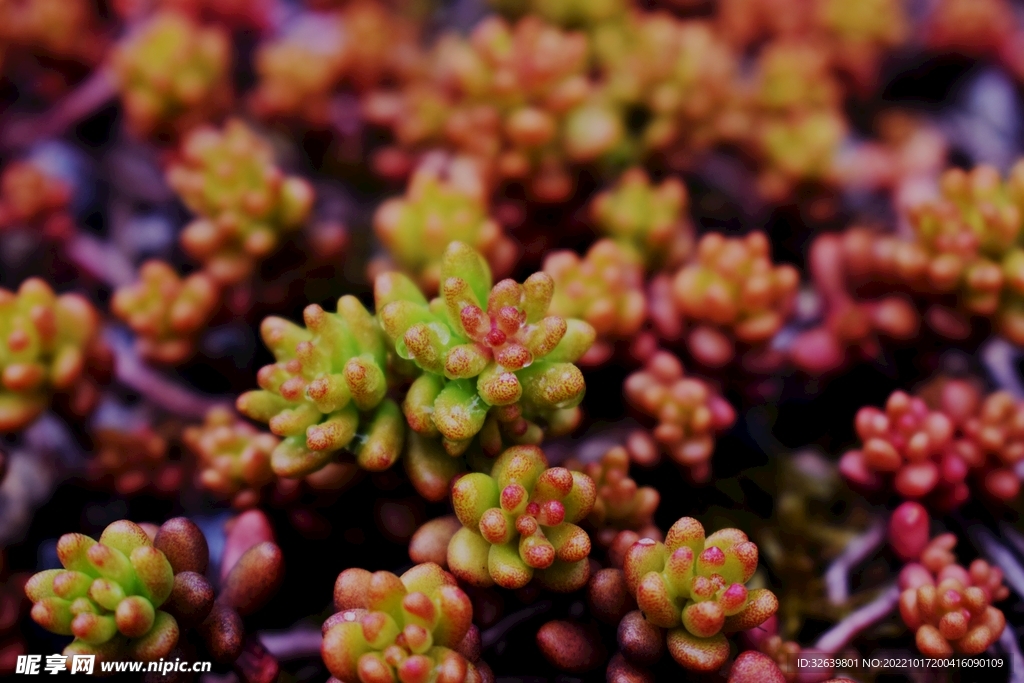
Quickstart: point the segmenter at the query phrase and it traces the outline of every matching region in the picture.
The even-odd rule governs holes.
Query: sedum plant
[[[231,499],[233,505],[238,508],[251,507],[259,501],[262,488],[273,481],[274,473],[271,466],[272,454],[281,441],[274,435],[261,432],[248,423],[238,418],[229,408],[218,406],[209,410],[202,425],[196,425],[186,428],[182,435],[183,443],[198,457],[199,467],[198,481],[201,487],[219,497]]]
[[[732,133],[740,57],[710,21],[677,18],[665,12],[632,11],[621,21],[604,24],[593,33],[594,50],[602,75],[600,96],[628,125],[635,138],[632,142],[639,156],[667,155],[680,156],[688,161],[717,144],[728,141]]]
[[[482,254],[494,272],[510,271],[516,250],[515,244],[504,234],[500,224],[488,215],[487,187],[480,171],[470,159],[454,159],[445,178],[437,167],[425,164],[416,170],[410,179],[405,196],[388,199],[378,207],[374,217],[374,229],[395,266],[415,280],[427,294],[436,294],[441,284],[441,262],[448,244],[455,241],[463,242]]]
[[[478,472],[464,475],[453,484],[451,498],[455,512],[463,526],[449,541],[447,560],[450,571],[463,582],[482,587],[494,585],[510,589],[521,588],[534,579],[545,588],[561,592],[571,592],[583,586],[589,577],[590,537],[577,525],[593,511],[597,493],[593,480],[585,474],[561,467],[549,468],[544,452],[534,446],[514,446],[498,456],[490,475]]]
[[[323,468],[343,449],[352,450],[359,465],[367,470],[380,471],[393,465],[401,452],[404,439],[404,426],[399,406],[386,397],[388,386],[387,352],[384,337],[375,319],[354,296],[345,296],[338,300],[336,313],[330,313],[314,303],[303,311],[305,328],[281,318],[269,317],[261,324],[261,335],[278,362],[262,367],[257,376],[260,389],[242,394],[237,401],[238,410],[251,419],[269,424],[271,432],[283,439],[272,452],[271,463],[274,472],[281,477],[298,478]]]
[[[627,584],[647,622],[668,631],[667,644],[670,655],[684,668],[696,671],[715,671],[725,663],[729,655],[729,644],[725,634],[751,629],[763,623],[778,610],[778,600],[768,588],[747,589],[745,585],[757,571],[758,549],[741,530],[723,529],[706,537],[703,526],[694,518],[683,517],[671,527],[663,543],[646,538],[638,540],[627,552],[623,569]]]
[[[693,229],[684,214],[688,206],[688,194],[685,186],[678,178],[670,177],[655,186],[644,169],[637,167],[624,172],[615,185],[598,194],[590,204],[590,215],[596,229],[638,256],[648,269],[671,267],[682,263],[693,250]]]
[[[599,459],[585,464],[570,460],[565,463],[570,470],[584,473],[595,483],[596,496],[593,508],[586,521],[596,530],[596,540],[604,547],[609,547],[621,529],[646,532],[653,527],[653,517],[660,501],[660,495],[657,489],[647,486],[640,487],[629,475],[630,458],[627,449],[622,446],[614,446]]]
[[[275,164],[271,145],[240,120],[232,119],[220,130],[207,126],[191,132],[182,144],[180,156],[167,172],[167,180],[188,208],[199,216],[181,233],[181,244],[187,252],[202,263],[209,275],[222,284],[236,284],[248,277],[257,264],[275,250],[285,235],[300,228],[309,216],[314,200],[314,190],[309,182],[297,176],[286,176]]]
[[[68,237],[74,230],[74,222],[69,212],[72,190],[67,182],[51,174],[30,160],[21,160],[7,164],[0,175],[0,232],[22,228],[41,231],[45,236],[56,239]]]
[[[71,411],[80,414],[88,412],[95,402],[96,394],[94,380],[108,360],[108,353],[99,336],[100,319],[95,309],[83,296],[73,293],[58,295],[43,280],[32,278],[23,282],[16,292],[0,289],[0,355],[0,433],[19,431],[36,419],[49,405],[51,395],[60,394],[69,399]]]
[[[220,290],[215,280],[201,270],[182,279],[168,263],[152,260],[143,264],[139,271],[139,281],[119,288],[111,300],[111,311],[126,322],[137,335],[136,348],[143,357],[155,362],[177,364],[189,358],[195,350],[196,337],[205,329],[220,303]]]
[[[111,56],[113,69],[124,107],[129,128],[140,137],[178,135],[225,110],[230,103],[231,93],[229,74],[231,63],[231,48],[229,36],[219,27],[201,26],[181,13],[166,11],[158,13],[142,23],[117,44]]]
[[[915,632],[916,645],[922,654],[933,657],[947,657],[956,654],[978,655],[988,649],[1001,635],[1006,625],[1006,619],[1002,612],[990,604],[1008,597],[1009,589],[1002,584],[1003,571],[978,558],[967,569],[957,563],[952,551],[957,539],[951,534],[944,534],[935,538],[922,552],[920,561],[906,565],[900,575],[899,611],[906,625]]]
[[[657,445],[679,464],[689,469],[691,477],[698,482],[705,482],[711,477],[711,459],[714,449],[716,435],[728,429],[736,419],[735,411],[725,398],[719,395],[703,380],[684,376],[683,366],[675,356],[665,351],[658,351],[646,362],[645,366],[627,378],[624,385],[624,394],[629,403],[645,415],[655,418],[658,422],[651,434]]]
[[[57,553],[64,568],[46,570],[33,576],[26,585],[26,594],[33,603],[31,614],[34,621],[47,630],[60,635],[75,635],[75,640],[65,649],[64,654],[93,654],[104,660],[119,659],[126,655],[144,661],[154,661],[168,655],[177,642],[179,634],[178,622],[169,614],[159,609],[170,597],[174,586],[175,573],[165,553],[153,546],[153,540],[141,526],[125,520],[110,524],[103,532],[98,542],[82,534],[66,534],[58,540]]]
[[[630,250],[611,240],[601,239],[593,245],[582,259],[575,252],[568,250],[552,252],[544,259],[543,270],[554,281],[554,293],[550,309],[554,315],[582,319],[593,327],[598,339],[584,362],[605,360],[612,350],[610,346],[614,341],[631,340],[638,333],[646,318],[647,310],[642,266]]]
[[[522,285],[508,278],[493,285],[490,270],[484,258],[464,242],[452,242],[445,251],[441,265],[441,295],[430,302],[407,276],[397,273],[386,273],[375,280],[376,316],[399,357],[410,360],[423,371],[408,390],[403,407],[410,429],[425,436],[440,437],[445,449],[454,456],[465,452],[477,434],[488,453],[498,453],[506,440],[537,443],[542,431],[539,421],[551,432],[563,433],[572,429],[579,420],[577,407],[586,391],[583,376],[574,363],[589,349],[594,340],[594,329],[583,321],[547,314],[555,288],[550,275],[534,273]]]
[[[381,683],[398,681],[402,683],[480,683],[491,678],[486,665],[476,661],[479,655],[478,633],[472,624],[473,608],[470,599],[458,586],[452,576],[432,562],[415,565],[400,577],[385,571],[372,573],[358,568],[347,569],[339,575],[335,585],[334,604],[339,611],[324,623],[321,651],[324,662],[334,678],[342,683]]]

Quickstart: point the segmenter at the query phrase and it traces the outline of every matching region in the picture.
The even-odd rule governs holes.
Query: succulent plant
[[[209,275],[222,284],[235,284],[247,277],[258,263],[276,249],[285,234],[300,228],[309,216],[314,199],[314,191],[309,182],[297,176],[287,176],[275,165],[272,147],[241,121],[233,118],[221,130],[205,127],[192,131],[183,142],[179,159],[167,172],[168,182],[189,209],[200,216],[181,233],[181,244],[193,257],[202,262]]]
[[[676,178],[668,178],[655,186],[642,168],[633,168],[624,172],[614,186],[596,195],[590,206],[591,217],[598,231],[610,237],[625,248],[638,254],[648,268],[672,267],[683,262],[693,250],[693,228],[684,215],[688,204],[688,197],[685,185]]]
[[[339,611],[324,623],[321,654],[331,674],[342,683],[380,683],[397,680],[403,683],[417,683],[430,680],[447,683],[476,683],[484,681],[489,672],[485,664],[478,663],[478,643],[475,649],[472,642],[480,637],[472,623],[473,610],[469,597],[459,588],[452,576],[435,564],[426,563],[414,566],[400,577],[385,571],[371,573],[362,569],[347,569],[338,576],[334,593],[334,605]]]
[[[922,561],[905,566],[900,575],[900,613],[907,626],[915,632],[916,644],[921,653],[933,657],[947,657],[953,654],[980,654],[999,638],[1006,624],[1004,613],[990,604],[1005,598],[1009,591],[1002,583],[1002,571],[980,559],[973,562],[968,570],[956,563],[952,551],[957,539],[949,533],[935,538],[922,554]]]
[[[281,440],[271,434],[263,433],[239,418],[227,407],[214,407],[208,411],[203,424],[189,427],[182,434],[183,443],[197,456],[199,463],[199,483],[205,489],[220,497],[231,499],[236,508],[250,508],[259,501],[260,489],[273,481],[274,473],[271,466],[272,455]]]
[[[262,337],[278,362],[261,368],[257,377],[261,389],[245,393],[238,398],[237,409],[251,419],[269,424],[270,431],[283,439],[273,452],[270,465],[278,476],[297,478],[323,468],[343,449],[352,450],[360,467],[375,471],[384,470],[394,464],[402,449],[405,431],[399,407],[386,396],[389,378],[385,340],[375,319],[354,296],[345,296],[338,300],[337,313],[329,313],[315,303],[307,306],[303,313],[305,328],[278,317],[265,318],[261,326]]]
[[[962,436],[955,445],[956,451],[970,467],[985,470],[983,485],[985,490],[997,499],[1012,500],[1020,491],[1020,477],[1013,471],[1024,458],[1024,402],[1015,400],[1008,391],[998,391],[984,397],[975,413],[959,424]],[[958,399],[948,396],[950,390],[970,391],[960,386],[947,387],[945,398],[947,412],[952,412],[949,403]]]
[[[204,330],[220,303],[220,289],[216,281],[201,270],[182,279],[168,263],[150,259],[139,269],[139,281],[117,289],[111,301],[111,311],[127,323],[137,335],[136,348],[143,357],[156,362],[175,364],[186,360],[195,350],[196,337]]]
[[[0,63],[8,50],[22,50],[36,56],[54,60],[70,60],[92,65],[101,58],[104,42],[100,36],[95,8],[81,0],[31,0],[27,2],[17,2],[6,0],[0,4]]]
[[[413,151],[439,142],[456,151],[482,159],[493,171],[498,180],[522,183],[539,201],[563,201],[572,191],[574,183],[567,166],[571,163],[591,163],[615,147],[622,136],[621,120],[588,98],[592,88],[586,72],[588,43],[585,35],[556,28],[535,16],[526,16],[513,25],[498,17],[488,17],[475,27],[468,40],[451,34],[440,39],[429,57],[425,78],[414,78],[396,92],[375,93],[364,100],[364,110],[371,121],[391,127],[401,147]]]
[[[47,630],[62,635],[75,635],[75,641],[65,650],[65,654],[94,654],[103,659],[117,659],[124,653],[143,661],[153,661],[166,656],[178,641],[179,627],[173,616],[158,609],[171,597],[176,576],[166,555],[154,546],[153,540],[142,527],[124,520],[112,524],[105,529],[98,542],[82,534],[66,534],[58,541],[58,556],[64,568],[47,570],[34,575],[26,585],[26,593],[33,603],[31,618]]]
[[[426,437],[440,436],[445,449],[453,455],[464,453],[478,433],[485,451],[497,454],[505,440],[537,442],[542,429],[535,422],[542,421],[551,432],[569,432],[578,420],[577,407],[586,389],[581,371],[574,364],[594,341],[594,329],[583,321],[547,314],[555,286],[550,276],[543,273],[532,274],[522,285],[508,278],[492,286],[490,270],[482,256],[464,243],[454,242],[447,247],[441,263],[441,296],[429,302],[409,278],[399,273],[386,273],[375,280],[377,318],[399,357],[411,360],[423,371],[408,390],[403,407],[410,428]]]
[[[864,2],[853,0],[825,0],[816,4],[813,21],[831,40],[830,45],[835,65],[851,75],[864,92],[875,85],[878,71],[885,50],[901,45],[909,35],[909,20],[904,0],[871,0]]]
[[[656,488],[646,486],[640,487],[629,475],[630,457],[625,447],[615,446],[607,451],[601,458],[584,464],[571,460],[565,462],[568,469],[586,474],[596,485],[596,498],[593,508],[586,521],[597,531],[596,539],[603,546],[608,547],[619,530],[647,531],[652,525],[654,513],[660,501],[660,495]]]
[[[631,118],[626,129],[633,134],[628,156],[641,157],[661,154],[691,158],[732,137],[738,103],[737,90],[739,57],[711,21],[683,20],[664,12],[632,12],[621,20],[604,24],[594,32],[593,45],[602,73],[600,96],[622,119]]]
[[[652,433],[654,440],[679,464],[689,468],[691,476],[698,482],[707,480],[711,475],[710,460],[713,453],[716,434],[730,427],[735,420],[735,410],[705,382],[699,379],[684,376],[682,365],[676,357],[666,351],[659,351],[652,356],[641,370],[629,376],[624,385],[624,393],[629,403],[646,415],[655,418],[658,422]]]
[[[453,484],[451,497],[454,509],[463,526],[452,538],[448,547],[448,567],[457,578],[471,585],[488,586],[495,584],[508,589],[521,588],[534,579],[543,586],[556,591],[569,592],[584,586],[589,575],[590,537],[577,525],[593,511],[597,493],[594,482],[587,475],[560,467],[549,468],[545,454],[536,446],[513,446],[498,456],[490,475],[478,472],[464,475]]]
[[[724,664],[729,654],[729,644],[724,634],[755,628],[778,610],[778,600],[768,588],[748,590],[745,586],[757,569],[758,555],[757,546],[739,529],[724,529],[706,537],[703,526],[693,518],[681,518],[670,528],[664,544],[650,539],[639,539],[626,554],[624,570],[627,583],[647,621],[652,625],[669,630],[666,637],[669,652],[680,666],[694,671],[714,671]]]
[[[218,27],[201,26],[182,14],[174,12],[159,12],[138,26],[117,44],[111,56],[112,63],[130,129],[141,137],[179,135],[210,117],[222,113],[231,101],[231,90],[228,78],[231,61],[231,49],[228,35]]]
[[[183,478],[182,463],[169,458],[167,438],[148,426],[126,429],[115,426],[102,426],[92,432],[95,454],[88,464],[87,477],[91,481],[107,486],[123,496],[135,495],[148,488],[152,492],[165,495],[180,490]]]
[[[263,42],[255,54],[255,67],[259,80],[251,99],[252,106],[260,116],[298,118],[318,127],[329,126],[333,112],[333,102],[339,88],[346,83],[361,92],[377,86],[387,79],[403,80],[416,70],[420,54],[416,42],[417,27],[404,16],[380,2],[362,0],[349,3],[338,11],[302,15],[288,26],[283,35]]]
[[[550,308],[551,313],[566,318],[581,318],[595,329],[598,341],[582,362],[586,363],[592,359],[599,361],[606,359],[611,352],[609,345],[616,341],[633,339],[646,319],[646,299],[643,288],[643,268],[632,253],[612,240],[603,239],[593,244],[582,259],[574,252],[568,250],[552,252],[544,259],[543,270],[554,281],[554,293]]]
[[[916,499],[926,496],[942,484],[953,489],[949,493],[955,501],[962,502],[968,495],[966,484],[962,480],[965,473],[961,468],[942,466],[942,458],[955,457],[946,453],[946,448],[952,441],[954,434],[954,424],[944,412],[929,410],[923,399],[914,397],[898,390],[890,396],[883,411],[872,407],[862,408],[858,413],[855,422],[857,432],[863,442],[863,448],[849,451],[843,455],[839,468],[845,477],[859,484],[871,487],[880,485],[879,475],[890,474],[894,476],[893,485],[902,496]]]
[[[0,360],[0,432],[20,431],[47,408],[52,393],[61,394],[69,400],[71,410],[80,416],[89,411],[96,400],[95,380],[102,378],[109,363],[109,353],[99,337],[99,315],[86,298],[74,293],[57,295],[43,280],[34,278],[23,281],[16,293],[0,288],[0,332],[5,340]]]
[[[68,211],[72,191],[66,182],[48,173],[30,160],[12,162],[5,167],[0,178],[0,232],[20,228],[28,228],[41,231],[45,235],[53,239],[66,238],[74,231],[74,222]]]
[[[423,165],[413,173],[404,196],[387,200],[378,207],[374,217],[374,231],[384,245],[394,265],[412,278],[430,295],[436,294],[441,284],[441,263],[448,244],[457,241],[464,243],[481,253],[496,273],[508,273],[516,253],[516,246],[504,233],[499,223],[488,215],[487,187],[484,179],[470,159],[455,159],[445,178],[435,166]]]
[[[742,238],[728,238],[718,233],[709,233],[700,239],[694,261],[679,270],[672,280],[672,295],[679,314],[690,327],[687,337],[688,348],[699,362],[714,367],[723,365],[734,357],[736,344],[754,347],[765,344],[781,329],[793,305],[799,280],[799,273],[789,264],[775,266],[770,259],[768,240],[763,233],[753,232]]]

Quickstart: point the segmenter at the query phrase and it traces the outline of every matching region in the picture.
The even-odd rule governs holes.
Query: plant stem
[[[851,540],[842,552],[829,566],[824,577],[828,599],[834,605],[844,604],[849,598],[849,576],[852,570],[877,551],[885,541],[886,533],[885,523],[880,520],[876,519],[865,533]]]

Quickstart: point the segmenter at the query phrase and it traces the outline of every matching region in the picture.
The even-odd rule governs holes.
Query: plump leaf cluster
[[[272,147],[241,120],[233,119],[220,130],[206,126],[191,132],[182,144],[180,157],[167,172],[168,182],[189,209],[200,216],[185,228],[181,236],[182,247],[203,264],[206,270],[215,280],[225,284],[234,284],[247,277],[258,263],[276,249],[284,235],[301,227],[309,215],[314,199],[313,188],[306,179],[296,176],[287,176],[275,165]]]
[[[399,357],[411,360],[423,371],[408,390],[403,408],[410,428],[426,437],[440,437],[446,450],[453,455],[464,453],[478,433],[486,451],[497,454],[504,440],[538,442],[541,432],[538,420],[554,432],[570,429],[579,421],[577,408],[586,390],[582,373],[573,363],[585,353],[594,341],[594,329],[583,321],[547,314],[554,290],[552,277],[540,272],[529,277],[522,285],[508,278],[492,286],[491,271],[482,256],[464,243],[454,242],[447,247],[441,263],[441,295],[429,302],[409,278],[399,273],[386,273],[375,280],[377,318]]]
[[[68,211],[72,191],[67,183],[55,177],[30,160],[10,162],[0,176],[0,232],[20,228],[38,230],[48,237],[57,238],[67,237],[74,229],[73,221]]]
[[[629,475],[629,455],[625,447],[615,446],[607,451],[600,459],[584,464],[571,460],[566,463],[566,468],[584,473],[593,481],[596,487],[596,496],[594,506],[586,521],[596,529],[601,545],[608,546],[616,533],[621,529],[642,530],[652,524],[653,516],[660,501],[660,495],[657,489],[649,486],[639,486]]]
[[[923,654],[933,657],[947,657],[955,653],[976,655],[983,652],[998,639],[1005,627],[1006,620],[1002,612],[990,604],[1006,598],[1009,590],[1002,584],[1003,572],[982,560],[975,560],[968,569],[956,564],[952,551],[957,539],[951,534],[945,534],[935,538],[922,554],[920,563],[907,564],[900,575],[900,613],[907,626],[914,631],[917,647]]]
[[[129,127],[141,137],[176,135],[222,112],[231,101],[231,88],[228,78],[231,61],[230,38],[224,30],[215,26],[201,26],[183,14],[167,11],[158,13],[139,25],[119,42],[113,51],[111,58]]]
[[[732,357],[727,351],[731,340],[750,346],[764,344],[780,330],[791,310],[799,282],[799,275],[795,268],[787,264],[776,266],[771,262],[769,241],[764,233],[754,232],[742,238],[728,238],[718,233],[708,233],[699,241],[695,261],[678,270],[672,282],[672,294],[680,316],[693,326],[689,334],[689,347],[698,359],[711,365],[718,365]],[[723,340],[714,344],[714,348],[723,347],[723,352],[703,351],[709,344],[703,337]]]
[[[446,177],[438,168],[428,165],[419,167],[409,181],[405,195],[387,200],[378,207],[374,217],[374,229],[395,266],[415,280],[428,294],[435,294],[441,285],[441,262],[447,246],[456,241],[466,244],[481,253],[495,272],[508,271],[517,249],[504,233],[498,222],[489,216],[486,184],[475,164],[467,159],[452,161]]]
[[[218,497],[229,498],[236,507],[242,508],[251,507],[259,501],[261,489],[274,480],[274,473],[271,466],[272,454],[281,441],[275,436],[258,430],[248,423],[238,418],[229,408],[216,407],[208,411],[203,424],[186,428],[182,435],[183,442],[197,457],[199,466],[198,481],[201,486]]]
[[[686,187],[678,178],[670,177],[655,186],[644,169],[636,167],[624,172],[613,186],[596,195],[590,206],[591,219],[599,232],[613,239],[624,248],[637,254],[648,268],[672,267],[681,263],[690,255],[693,247],[693,228],[685,217],[688,201]]]
[[[949,380],[939,387],[931,409],[923,396],[911,396],[900,390],[891,394],[884,411],[867,406],[858,412],[855,425],[863,447],[846,452],[840,462],[840,470],[849,480],[862,487],[877,489],[889,483],[903,497],[914,499],[927,498],[928,502],[944,509],[955,508],[969,499],[972,478],[979,490],[996,499],[1011,500],[1019,493],[1020,483],[1012,468],[1024,457],[1024,407],[1005,392],[995,392],[986,396],[975,386],[963,380]]]
[[[147,489],[158,494],[165,494],[179,491],[183,480],[182,463],[169,458],[167,438],[148,426],[128,428],[117,425],[104,425],[93,430],[94,455],[88,463],[87,476],[90,481],[113,490],[124,496],[137,494]]]
[[[100,316],[86,298],[74,293],[58,295],[42,280],[33,278],[24,281],[16,292],[0,289],[0,374],[0,432],[19,431],[33,421],[49,404],[51,394],[58,393],[71,398],[72,409],[82,413],[89,409],[96,398],[92,378],[109,357],[99,336]]]
[[[710,462],[714,449],[716,435],[731,426],[735,420],[735,410],[703,380],[684,376],[682,365],[675,356],[660,350],[650,358],[642,369],[629,376],[624,385],[624,393],[629,403],[645,414],[656,419],[658,424],[652,431],[653,438],[676,462],[688,468],[696,481],[705,481],[711,476]]]
[[[496,584],[504,588],[521,588],[534,579],[543,586],[556,591],[573,591],[583,586],[589,575],[590,537],[577,525],[593,511],[597,493],[594,482],[587,475],[561,467],[549,468],[544,452],[534,446],[515,446],[505,451],[496,460],[491,474],[471,473],[460,477],[452,487],[452,505],[463,526],[450,541],[448,548],[448,567],[456,577],[472,585],[485,586]]]
[[[48,569],[33,576],[26,586],[26,593],[33,603],[32,619],[46,629],[61,635],[75,635],[75,641],[65,650],[65,654],[95,654],[104,659],[115,659],[123,653],[143,661],[153,661],[167,655],[178,641],[179,627],[173,616],[159,609],[170,597],[174,584],[174,571],[165,554],[154,546],[153,540],[142,527],[127,521],[118,521],[106,527],[98,542],[82,534],[66,534],[58,541],[57,552],[64,569]]]
[[[569,250],[552,252],[545,259],[542,270],[554,281],[554,293],[550,308],[552,314],[568,318],[580,318],[593,327],[601,346],[619,340],[630,340],[636,335],[646,318],[647,310],[642,265],[631,252],[612,240],[602,239],[595,243],[582,259],[574,252]]]
[[[698,153],[733,137],[735,111],[737,104],[738,56],[712,22],[697,20],[680,20],[666,13],[631,12],[620,20],[602,25],[594,32],[593,45],[603,78],[600,90],[601,102],[623,120],[633,111],[640,111],[647,115],[631,143],[640,155],[681,150],[688,154]]]
[[[700,671],[715,671],[726,661],[730,647],[724,634],[755,628],[778,610],[778,599],[767,589],[748,590],[744,585],[754,576],[758,561],[758,547],[739,529],[724,529],[706,537],[703,526],[693,518],[681,518],[670,528],[664,543],[642,538],[628,550],[623,569],[627,584],[646,620],[653,625],[669,630],[667,637],[668,649],[675,660],[684,668]]]
[[[385,571],[371,573],[362,569],[347,569],[339,575],[335,587],[335,606],[339,611],[323,624],[324,637],[321,650],[324,661],[333,676],[342,683],[381,683],[398,681],[402,683],[479,683],[485,680],[475,661],[479,652],[474,652],[472,641],[480,637],[472,625],[472,603],[452,576],[433,563],[415,565],[400,577]]]
[[[261,368],[257,376],[261,390],[247,392],[238,398],[237,409],[251,419],[269,424],[270,431],[283,439],[272,452],[271,465],[277,476],[297,478],[321,469],[343,449],[351,450],[362,468],[377,471],[391,467],[400,455],[404,438],[404,426],[399,406],[386,397],[388,386],[387,349],[385,339],[375,319],[354,296],[345,296],[338,300],[337,312],[330,313],[314,303],[303,310],[305,328],[278,317],[266,318],[261,327],[261,335],[278,362]]]
[[[136,346],[141,356],[156,362],[174,364],[184,361],[194,352],[197,336],[204,330],[220,303],[220,289],[217,282],[202,270],[182,279],[169,264],[153,259],[141,265],[138,282],[118,288],[111,301],[111,311],[127,323],[137,336]]]
[[[316,126],[328,126],[333,113],[332,102],[338,88],[347,83],[360,92],[376,86],[386,79],[404,80],[415,69],[420,57],[416,27],[403,15],[378,2],[349,2],[340,10],[301,17],[287,26],[282,36],[265,40],[256,51],[254,62],[258,82],[251,98],[252,107],[259,116],[270,118],[297,118]]]
[[[410,150],[441,142],[453,149],[483,160],[499,180],[522,182],[534,197],[544,201],[564,201],[575,185],[567,169],[568,162],[590,162],[610,150],[622,139],[622,124],[613,114],[586,102],[592,86],[587,73],[588,42],[585,34],[559,29],[530,14],[513,25],[498,17],[487,17],[476,26],[468,39],[450,34],[439,40],[427,58],[428,66],[422,78],[413,79],[398,91],[377,93],[363,105],[371,120],[391,127],[400,146]]]

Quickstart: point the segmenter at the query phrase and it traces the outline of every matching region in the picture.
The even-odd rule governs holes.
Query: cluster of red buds
[[[629,376],[623,386],[626,399],[641,412],[656,419],[658,423],[652,432],[653,439],[673,460],[689,469],[691,477],[698,482],[707,481],[711,475],[711,457],[713,453],[716,435],[730,427],[735,420],[735,409],[703,380],[684,376],[682,365],[676,357],[668,352],[661,351],[654,354],[641,370]],[[652,448],[644,439],[634,438],[629,445],[630,454],[634,459],[652,465],[657,460],[658,446]]]
[[[1010,591],[1002,584],[1003,572],[980,559],[976,560],[967,569],[957,563],[952,551],[958,541],[951,533],[937,536],[922,552],[919,561],[906,565],[900,573],[900,587],[899,610],[906,625],[915,632],[916,645],[921,653],[933,657],[948,657],[955,653],[974,655],[982,653],[998,640],[1006,624],[1004,614],[991,604],[1007,597]]]
[[[48,406],[53,395],[59,395],[69,412],[79,417],[86,415],[94,406],[98,398],[97,384],[107,378],[111,361],[110,355],[100,336],[100,316],[85,297],[72,293],[58,295],[43,281],[33,278],[23,282],[16,292],[0,289],[0,329],[4,330],[4,352],[0,359],[0,432],[19,431],[38,417]]]
[[[508,589],[521,588],[534,579],[549,590],[570,592],[582,587],[589,577],[590,537],[576,524],[587,518],[594,509],[597,493],[594,481],[588,475],[561,467],[549,468],[544,452],[533,446],[516,446],[505,451],[496,460],[491,474],[467,473],[453,484],[451,496],[452,504],[463,527],[451,538],[447,553],[448,568],[460,580],[475,586],[497,585]]]
[[[315,192],[309,182],[299,176],[286,176],[275,164],[271,145],[240,120],[232,119],[220,130],[210,127],[203,127],[191,132],[182,144],[179,157],[167,172],[167,180],[188,208],[199,216],[181,234],[181,244],[189,254],[204,264],[205,271],[216,281],[227,285],[236,284],[248,277],[257,265],[278,247],[284,235],[302,227],[311,212]]]
[[[68,210],[71,197],[71,189],[64,181],[51,175],[29,159],[9,163],[0,175],[0,232],[23,229],[39,232],[51,239],[66,239],[74,232],[74,223]]]
[[[188,359],[195,351],[196,337],[204,330],[220,304],[220,289],[218,283],[203,270],[183,278],[168,264],[162,261],[152,260],[143,264],[139,270],[139,281],[117,289],[111,301],[111,311],[127,323],[136,335],[136,348],[141,356],[155,362],[174,365]]]
[[[865,228],[852,228],[839,235],[827,234],[816,238],[812,244],[809,256],[810,273],[823,306],[823,320],[820,325],[803,331],[793,340],[788,351],[789,361],[796,367],[810,374],[817,375],[836,370],[855,357],[876,358],[881,354],[882,341],[907,341],[916,337],[920,327],[920,315],[907,295],[885,287],[878,295],[858,296],[856,290],[858,285],[869,283],[876,286],[890,279],[884,272],[883,263],[889,262],[898,243],[895,238],[876,234]]]
[[[748,589],[745,585],[753,576],[758,566],[758,548],[739,529],[724,529],[706,537],[703,526],[696,520],[688,517],[678,520],[669,530],[664,543],[641,538],[627,552],[623,569],[627,585],[642,613],[647,627],[619,628],[619,645],[628,660],[634,650],[652,649],[650,644],[634,643],[636,632],[646,628],[646,637],[635,638],[640,641],[664,637],[670,654],[681,667],[693,671],[714,672],[728,660],[730,644],[724,635],[755,628],[776,613],[779,600],[767,589]]]
[[[371,573],[362,569],[347,569],[338,576],[334,592],[334,605],[338,611],[323,624],[322,657],[334,679],[343,683],[383,683],[387,681],[418,683],[433,681],[440,683],[481,683],[494,680],[488,666],[480,660],[481,645],[479,632],[473,624],[473,604],[452,576],[435,563],[415,565],[400,577],[385,571]]]
[[[139,25],[117,44],[112,53],[111,60],[121,96],[129,128],[141,137],[176,137],[189,129],[223,113],[230,104],[232,91],[229,79],[231,60],[231,46],[229,36],[221,27],[199,25],[185,15],[175,12],[161,12]]]
[[[880,489],[891,477],[891,485],[902,497],[914,499],[926,498],[941,510],[957,507],[970,497],[970,479],[976,479],[980,490],[997,500],[1012,500],[1020,491],[1020,480],[1013,468],[1024,456],[1024,405],[1005,392],[996,392],[984,397],[976,387],[963,380],[944,381],[931,408],[923,397],[913,397],[902,391],[892,393],[883,411],[873,407],[861,408],[854,423],[864,446],[847,452],[840,461],[840,470],[851,482],[868,489]]]
[[[283,36],[266,41],[257,50],[253,63],[259,79],[251,98],[252,107],[259,116],[270,118],[298,118],[316,127],[328,126],[334,114],[334,101],[338,88],[346,83],[360,93],[375,88],[388,79],[406,80],[417,70],[420,57],[416,27],[400,14],[373,0],[361,0],[329,13],[303,16],[291,25]]]
[[[728,238],[718,233],[707,233],[699,242],[693,260],[674,275],[669,286],[652,286],[652,318],[659,333],[666,339],[685,337],[688,350],[700,364],[715,368],[725,365],[736,357],[738,349],[763,354],[767,345],[784,325],[794,305],[800,278],[796,269],[787,264],[775,266],[771,261],[769,241],[763,232],[753,232],[742,238]],[[666,296],[670,296],[675,310],[663,301]]]

